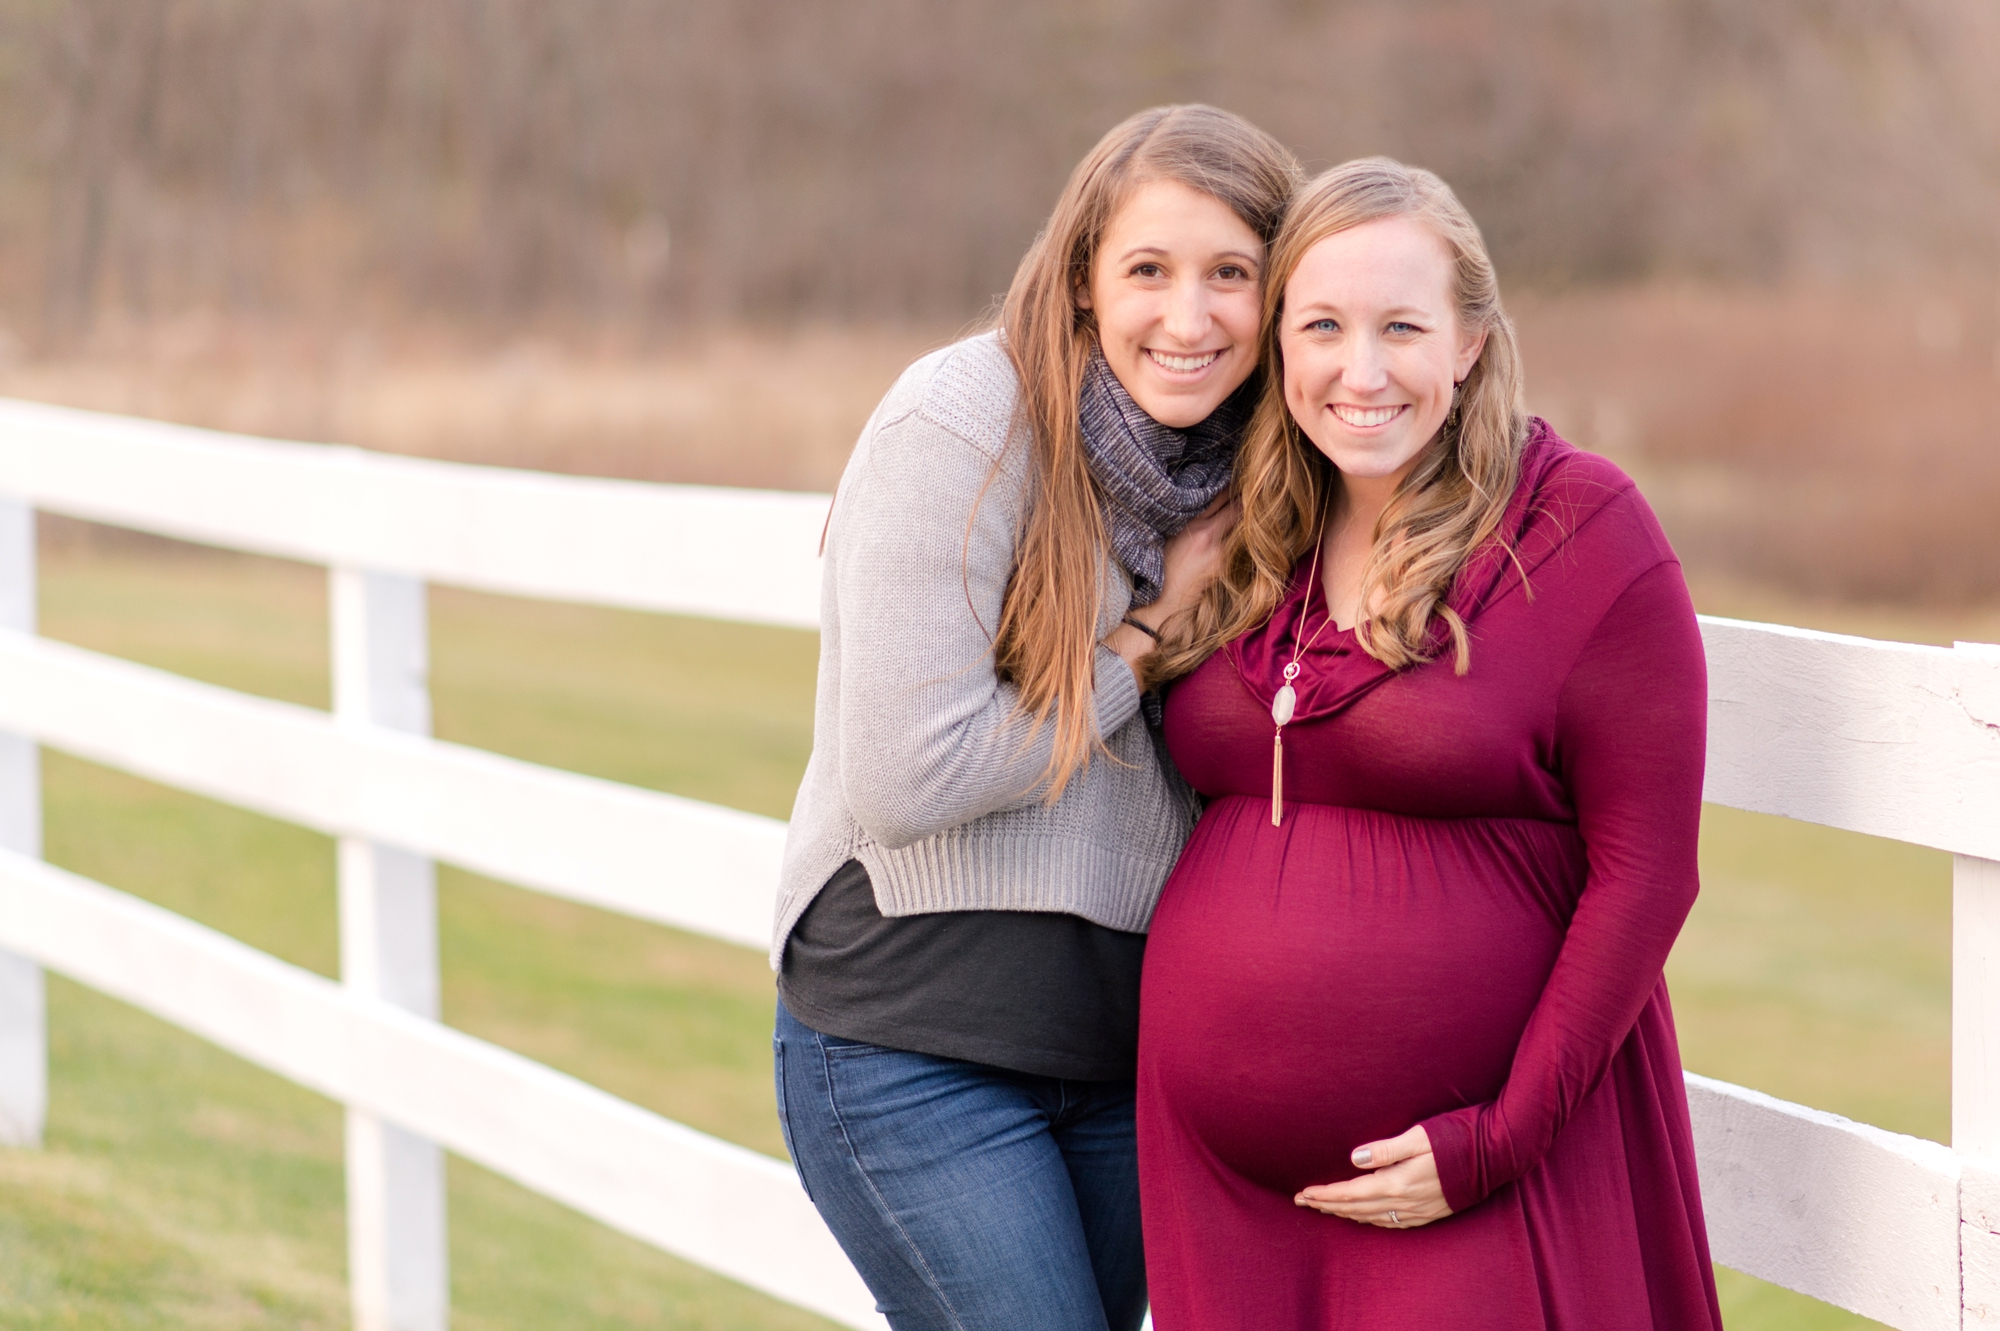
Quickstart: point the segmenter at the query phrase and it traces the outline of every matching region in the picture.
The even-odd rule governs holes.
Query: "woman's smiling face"
[[[1389,217],[1352,227],[1319,241],[1305,253],[1286,285],[1279,333],[1286,403],[1304,433],[1346,476],[1402,480],[1446,420],[1457,383],[1467,376],[1484,346],[1484,332],[1467,334],[1457,315],[1452,255],[1442,239],[1415,218]]]
[[[1077,293],[1077,304],[1095,314],[1100,343],[1110,368],[1139,407],[1163,424],[1181,429],[1201,422],[1249,378],[1256,364],[1261,297],[1259,279],[1265,249],[1256,232],[1222,201],[1176,181],[1162,180],[1139,185],[1112,216],[1100,240],[1089,286]]]

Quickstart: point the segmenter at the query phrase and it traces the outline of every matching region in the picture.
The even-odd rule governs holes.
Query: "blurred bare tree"
[[[76,337],[107,309],[134,316],[195,306],[341,320],[425,310],[473,320],[553,313],[655,326],[677,318],[966,318],[1000,290],[1071,163],[1097,134],[1129,110],[1158,101],[1204,99],[1247,113],[1320,165],[1379,150],[1435,167],[1462,190],[1512,278],[1545,284],[1683,274],[1725,278],[1865,275],[1912,266],[1993,275],[2000,239],[2000,16],[1992,0],[1232,0],[839,0],[0,0],[0,311],[24,335],[49,344]]]

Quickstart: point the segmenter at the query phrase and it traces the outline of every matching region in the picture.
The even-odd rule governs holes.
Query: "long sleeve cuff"
[[[1516,1167],[1516,1162],[1495,1160],[1493,1152],[1481,1149],[1480,1117],[1494,1113],[1497,1107],[1489,1102],[1456,1110],[1427,1119],[1421,1124],[1429,1139],[1446,1203],[1455,1214],[1471,1208],[1527,1171],[1525,1167]]]
[[[1126,724],[1139,710],[1141,695],[1136,677],[1130,666],[1116,652],[1100,644],[1096,650],[1093,696],[1097,734],[1106,740]]]

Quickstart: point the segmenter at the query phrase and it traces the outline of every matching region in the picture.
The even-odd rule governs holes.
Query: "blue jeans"
[[[779,1004],[773,1043],[777,1097],[786,1144],[810,1196],[896,1331],[1138,1331],[1148,1305],[1140,1223],[1133,1092],[1131,1084],[1067,1081],[849,1040],[813,1031]]]

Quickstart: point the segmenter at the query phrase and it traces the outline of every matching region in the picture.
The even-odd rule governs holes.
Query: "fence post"
[[[38,1146],[41,1141],[47,1104],[47,1050],[45,990],[42,969],[25,958],[0,950],[0,1146]],[[41,797],[38,747],[26,736],[0,733],[0,847],[38,857],[41,853]],[[36,586],[35,514],[31,505],[15,499],[0,499],[0,628],[31,632],[35,629]]]
[[[1952,1021],[1952,1145],[1961,1157],[1960,1244],[1962,1326],[2000,1326],[2000,862],[1967,856],[1955,856],[1953,884]]]
[[[437,1144],[352,1107],[346,1114],[346,1165],[350,1279],[355,1331],[444,1331],[450,1318],[443,1157]],[[440,1013],[434,866],[427,858],[355,838],[342,838],[337,847],[342,981],[351,989],[434,1019]],[[334,711],[338,720],[427,734],[430,728],[426,591],[420,579],[336,567],[330,574]]]

